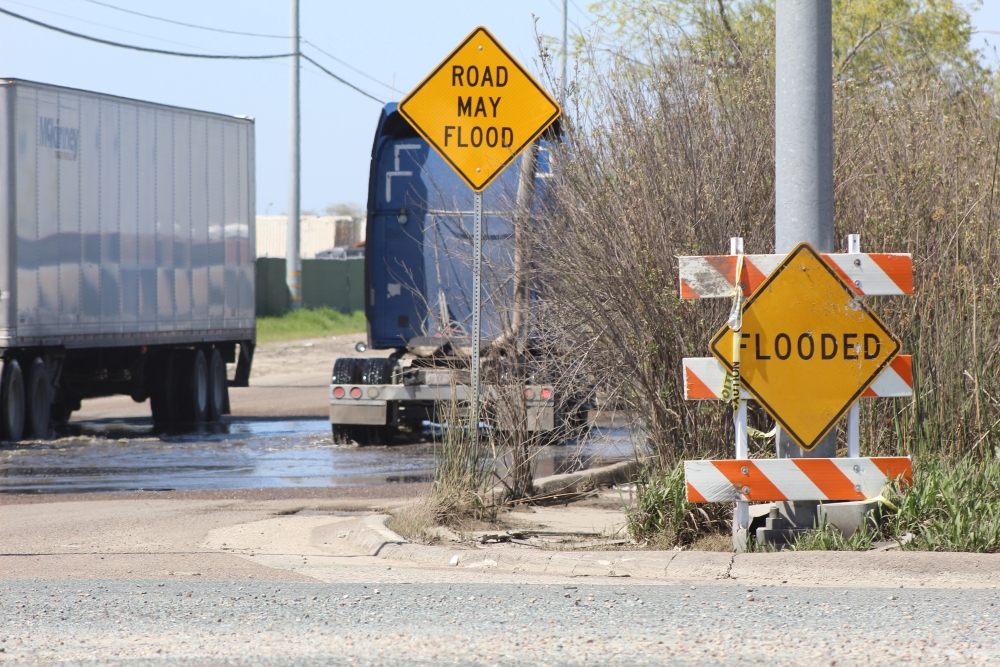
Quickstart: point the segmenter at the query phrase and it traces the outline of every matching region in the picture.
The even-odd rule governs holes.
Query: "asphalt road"
[[[875,589],[769,586],[752,589],[735,585],[589,585],[582,579],[577,584],[345,584],[205,581],[11,580],[0,582],[0,664],[135,665],[417,665],[432,664],[493,665],[780,665],[995,664],[1000,657],[1000,595],[996,589]]]

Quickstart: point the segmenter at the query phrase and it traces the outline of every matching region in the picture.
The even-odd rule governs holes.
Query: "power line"
[[[324,50],[315,44],[306,39],[302,38],[301,41],[305,44],[309,45],[333,60],[372,81],[388,89],[393,90],[392,87],[356,68]]]
[[[200,54],[158,49],[127,44],[104,39],[72,31],[39,21],[10,11],[0,7],[0,13],[60,33],[98,43],[137,51],[182,57],[208,59],[257,60],[263,60],[284,58],[294,55],[289,53],[261,55],[252,55]]]
[[[75,21],[115,31],[138,36],[170,44],[199,48],[195,45],[162,38],[147,34],[135,31],[117,27],[52,10],[45,9],[16,0],[7,0],[8,3],[22,6],[33,10],[66,18]],[[222,53],[209,49],[207,50],[217,53]]]
[[[0,13],[59,33],[110,46],[143,52],[189,58],[223,60],[269,60],[289,57],[296,54],[289,53],[260,55],[246,55],[206,54],[190,53],[145,47],[112,41],[72,31],[49,24],[15,13],[0,7]],[[299,53],[299,55],[331,77],[374,101],[384,104],[384,102],[335,74],[318,63],[307,55]]]
[[[318,68],[328,75],[359,93],[379,103],[385,105],[384,101],[379,99],[345,80],[324,67],[305,54],[299,53],[298,55]]]
[[[288,35],[279,35],[255,33],[235,31],[187,23],[147,14],[139,12],[96,0],[84,0],[87,2],[137,16],[191,28],[228,34],[268,38],[290,39]]]
[[[149,19],[201,30],[235,35],[273,38],[290,39],[285,35],[278,35],[235,31],[182,22],[131,10],[98,0],[83,0],[86,2]],[[340,64],[391,91],[391,86],[375,78],[326,51],[314,43],[302,37],[301,42],[310,45],[318,51]]]

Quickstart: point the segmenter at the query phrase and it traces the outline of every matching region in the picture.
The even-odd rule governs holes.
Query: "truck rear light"
[[[352,387],[350,390],[350,396],[354,399],[358,399],[362,397],[362,392],[361,388],[357,387]]]
[[[524,390],[524,395],[526,399],[533,399],[535,395],[534,390],[529,388]]]
[[[370,387],[367,391],[368,397],[373,399],[378,397],[380,390],[376,387]]]
[[[338,386],[333,389],[333,394],[334,398],[340,399],[345,396],[345,390],[342,386]]]
[[[552,392],[550,388],[543,388],[540,393],[541,394],[541,398],[547,400],[551,398]]]

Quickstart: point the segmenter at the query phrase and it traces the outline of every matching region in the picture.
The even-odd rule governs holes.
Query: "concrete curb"
[[[351,539],[371,555],[404,565],[431,568],[456,568],[500,572],[579,577],[622,577],[667,583],[691,583],[730,582],[750,585],[777,584],[812,586],[995,588],[1000,585],[1000,554],[937,553],[931,552],[794,552],[739,554],[720,552],[673,551],[546,551],[501,544],[472,550],[413,544],[385,527],[386,515],[367,516]]]
[[[607,466],[551,476],[537,479],[533,481],[533,492],[535,496],[552,496],[562,494],[572,494],[581,493],[599,487],[628,482],[641,465],[635,460],[629,460]]]
[[[350,538],[351,543],[371,556],[379,556],[384,548],[388,545],[398,545],[410,544],[407,540],[387,528],[385,524],[390,517],[386,515],[370,515],[362,518],[357,529],[353,533]]]

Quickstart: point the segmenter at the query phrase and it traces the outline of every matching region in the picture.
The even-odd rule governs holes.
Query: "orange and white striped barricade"
[[[859,295],[913,295],[912,255],[900,253],[823,253],[822,256]],[[721,255],[717,256],[679,256],[680,296],[686,299],[719,298],[731,298],[735,283],[737,255]],[[783,259],[785,255],[767,254],[763,255],[745,255],[740,281],[744,286],[744,295],[749,296],[765,279]]]
[[[737,502],[737,526],[745,529],[750,521],[746,502],[863,500],[879,496],[884,485],[892,479],[912,480],[912,467],[909,457],[862,458],[859,454],[858,411],[856,402],[848,412],[848,457],[840,459],[748,459],[746,401],[755,398],[741,385],[739,408],[735,420],[736,459],[685,461],[687,495],[689,502]],[[742,239],[733,238],[730,255],[679,257],[680,297],[687,299],[714,298],[733,298],[736,284],[741,283],[743,296],[751,296],[787,256],[774,254],[743,255]],[[912,295],[914,290],[911,255],[902,253],[860,253],[859,235],[848,235],[848,253],[823,253],[819,255],[856,295]],[[727,367],[715,357],[683,359],[684,396],[688,400],[722,400],[727,382]],[[909,354],[894,357],[859,397],[908,397],[913,395],[912,358]]]
[[[878,497],[887,482],[898,479],[905,484],[912,483],[912,467],[909,457],[829,458],[703,460],[685,461],[685,477],[688,502],[732,502],[753,501],[766,502],[789,501],[855,501]]]

